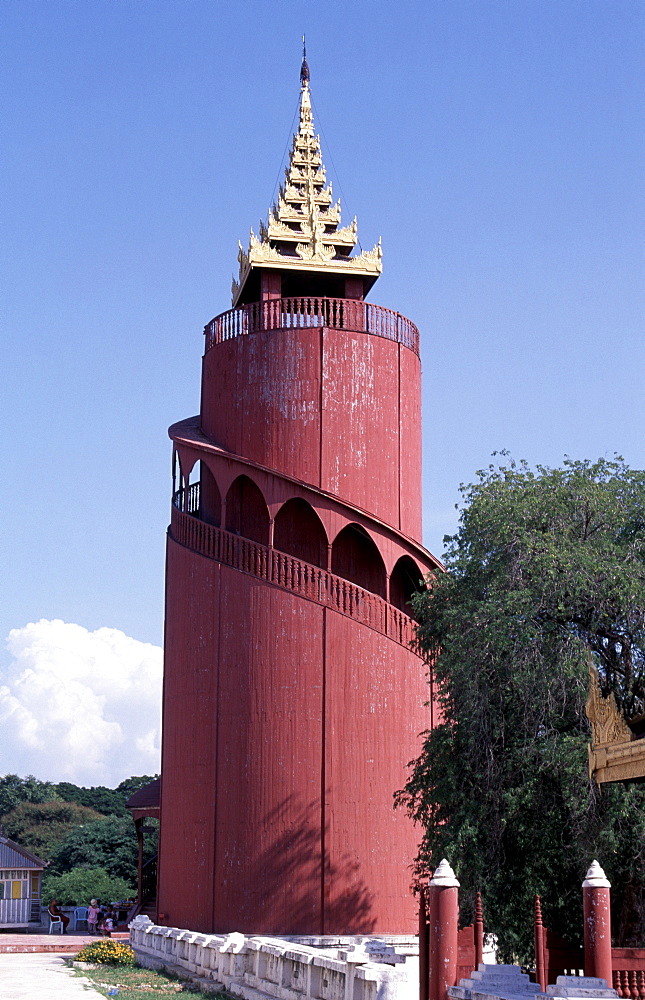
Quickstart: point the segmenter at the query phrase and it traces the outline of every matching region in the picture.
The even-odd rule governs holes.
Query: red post
[[[543,993],[546,991],[547,981],[547,972],[545,958],[545,929],[543,923],[540,898],[538,894],[535,897],[534,920],[534,932],[536,975],[536,979]]]
[[[436,869],[428,888],[429,904],[429,1000],[446,1000],[448,987],[456,984],[458,949],[458,893],[459,883],[445,858]]]
[[[475,913],[474,928],[475,960],[475,968],[478,969],[483,960],[484,925],[483,920],[483,910],[482,905],[481,894],[478,890],[476,897]]]
[[[426,891],[422,886],[419,893],[419,961],[420,989],[419,994],[420,1000],[429,1000],[428,936],[428,925]]]
[[[594,860],[591,865],[583,882],[584,949],[584,975],[606,979],[608,986],[612,985],[612,964],[610,910],[610,884],[598,862]]]

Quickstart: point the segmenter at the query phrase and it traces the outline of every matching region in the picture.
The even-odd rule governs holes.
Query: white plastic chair
[[[86,926],[86,929],[88,929],[88,925],[87,921],[88,915],[88,907],[79,906],[74,909],[74,924],[73,928],[74,930],[78,929],[78,924],[84,922]]]
[[[62,917],[58,916],[53,916],[49,914],[50,923],[48,933],[51,934],[55,932],[55,928],[59,927],[59,931],[62,935],[63,931],[63,924]]]

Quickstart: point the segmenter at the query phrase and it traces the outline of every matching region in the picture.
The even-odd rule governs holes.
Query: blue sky
[[[636,0],[447,0],[415,3],[378,0],[239,0],[234,4],[212,0],[6,1],[0,5],[4,134],[0,321],[2,325],[4,493],[0,635],[42,619],[121,630],[134,640],[159,645],[162,639],[164,536],[169,515],[170,455],[166,426],[198,411],[203,324],[228,307],[237,248],[271,203],[297,105],[301,34],[306,31],[316,126],[322,132],[325,161],[348,221],[357,214],[362,246],[383,239],[384,271],[370,298],[411,318],[421,329],[424,378],[424,542],[440,556],[443,534],[455,530],[459,482],[470,481],[497,448],[545,464],[620,452],[633,467],[645,467],[643,306],[645,4]]]

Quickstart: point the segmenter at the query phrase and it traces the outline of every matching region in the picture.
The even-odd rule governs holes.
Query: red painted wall
[[[215,346],[204,356],[202,383],[202,430],[220,447],[283,473],[310,483],[374,514],[418,541],[421,536],[421,479],[420,362],[414,351],[380,336],[323,328],[266,331],[238,337]]]
[[[425,666],[408,647],[394,640],[391,610],[380,600],[346,585],[348,579],[386,599],[386,572],[409,551],[425,573],[434,561],[412,542],[421,536],[421,465],[420,365],[415,352],[385,337],[342,330],[311,328],[257,332],[214,344],[203,359],[201,431],[188,421],[172,429],[185,477],[195,461],[207,460],[210,470],[201,500],[203,517],[214,520],[237,475],[246,469],[256,485],[230,491],[223,544],[250,553],[231,533],[269,544],[273,526],[266,518],[278,516],[277,538],[305,563],[332,567],[335,593],[350,594],[359,610],[260,571],[205,548],[198,552],[203,526],[190,519],[173,521],[190,549],[168,539],[162,792],[158,905],[165,923],[205,931],[281,934],[414,934],[417,910],[408,886],[419,834],[403,812],[393,810],[393,793],[405,783],[407,763],[420,751],[420,735],[430,724]],[[302,493],[321,518],[326,535],[312,512],[293,525],[278,505]],[[372,541],[342,547],[342,528],[357,521]],[[253,555],[273,565],[273,550]],[[310,581],[312,569],[293,566]],[[237,463],[235,455],[266,468]],[[359,612],[378,607],[373,619]]]
[[[295,934],[414,933],[416,917],[408,867],[416,851],[417,833],[405,815],[392,809],[392,794],[405,781],[405,765],[420,749],[419,733],[429,725],[423,669],[412,652],[364,625],[183,548],[169,538],[168,547],[162,818],[158,907],[166,923],[195,930]]]

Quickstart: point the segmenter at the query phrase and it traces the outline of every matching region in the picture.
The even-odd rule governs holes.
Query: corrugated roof
[[[19,868],[40,869],[44,869],[48,863],[14,842],[5,837],[0,836],[0,868],[4,869],[11,868],[15,869]]]

